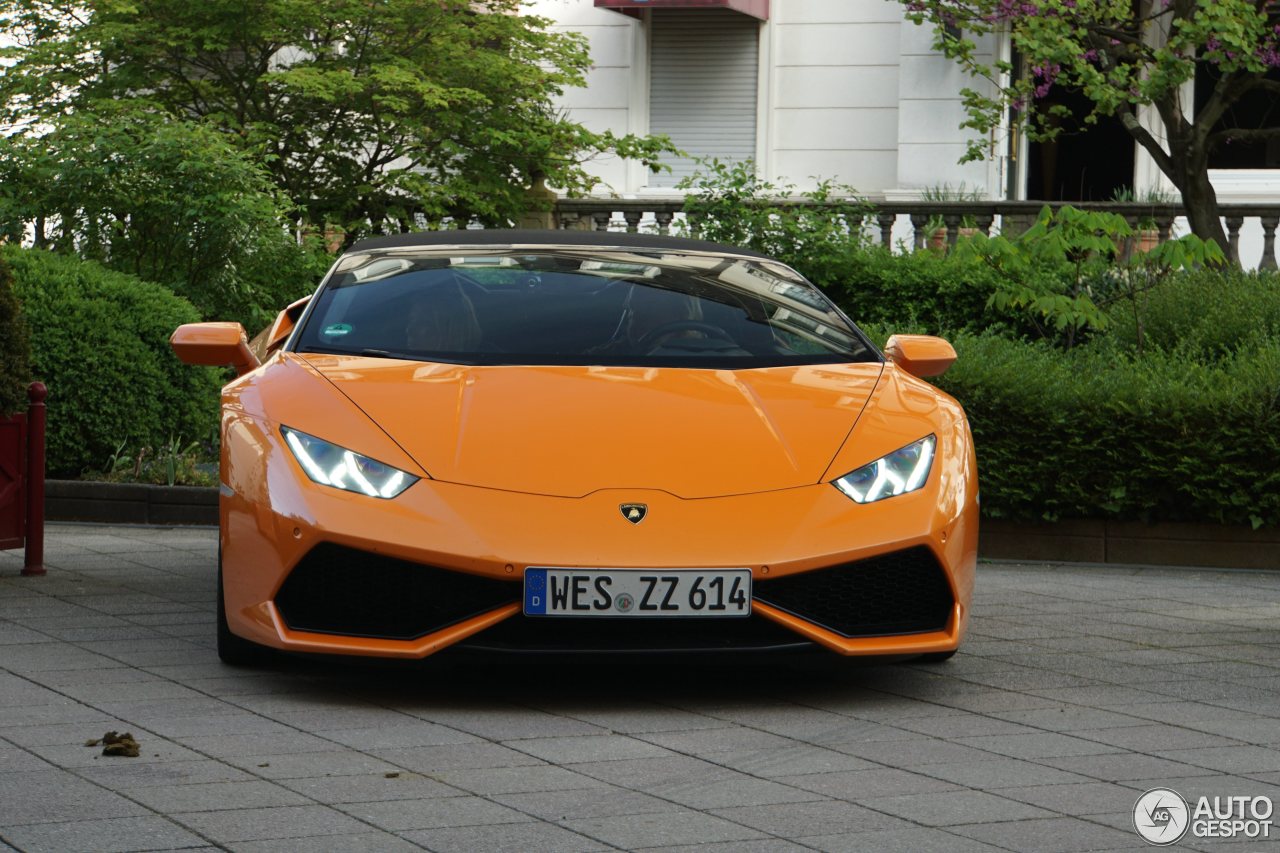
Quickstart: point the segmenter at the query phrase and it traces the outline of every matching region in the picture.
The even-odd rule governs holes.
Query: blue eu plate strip
[[[547,604],[547,570],[531,568],[525,570],[524,581],[524,614],[529,615],[545,615]]]

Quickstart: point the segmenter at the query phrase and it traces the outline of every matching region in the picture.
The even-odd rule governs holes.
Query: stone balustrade
[[[1019,232],[1033,222],[1046,202],[1034,201],[898,202],[868,201],[869,214],[860,225],[877,242],[891,246],[899,243],[923,249],[930,239],[930,223],[941,223],[937,230],[945,228],[946,244],[953,245],[960,236],[963,223],[972,221],[978,230],[990,234],[996,229]],[[558,199],[552,219],[562,228],[584,228],[601,231],[615,230],[638,231],[643,227],[666,235],[676,220],[685,218],[683,197],[635,199]],[[1224,250],[1233,261],[1241,264],[1241,232],[1247,220],[1257,219],[1262,230],[1262,249],[1256,267],[1277,270],[1276,231],[1280,223],[1280,204],[1225,204],[1220,206],[1229,243]],[[1184,215],[1181,204],[1158,205],[1116,202],[1070,203],[1080,209],[1110,212],[1123,216],[1136,231],[1140,221],[1153,220],[1160,240],[1169,240],[1178,218]],[[838,207],[832,204],[821,205],[805,200],[773,200],[763,203],[780,208],[793,206]],[[1068,203],[1049,203],[1053,209]],[[1244,265],[1253,266],[1249,257]]]

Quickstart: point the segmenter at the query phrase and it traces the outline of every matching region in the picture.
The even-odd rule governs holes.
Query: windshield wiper
[[[357,351],[339,348],[309,345],[300,351],[327,354],[372,357],[416,361],[426,361],[438,363],[461,364],[471,364],[471,360],[439,356],[431,356],[418,353],[409,353],[377,348],[364,348]]]
[[[403,360],[414,360],[419,361],[423,360],[421,356],[411,354],[376,348],[364,348],[359,351],[358,355],[369,357],[387,358]]]
[[[475,363],[474,359],[415,353],[405,353],[373,348],[361,349],[359,354],[363,356],[424,362],[471,365]]]

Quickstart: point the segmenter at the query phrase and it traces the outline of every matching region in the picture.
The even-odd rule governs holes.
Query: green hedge
[[[958,362],[937,384],[962,401],[972,425],[979,458],[982,505],[986,516],[1016,519],[1103,518],[1157,521],[1197,521],[1274,526],[1280,524],[1280,338],[1258,339],[1252,347],[1208,365],[1182,353],[1149,352],[1137,361],[1097,349],[1063,351],[989,335],[957,337]]]
[[[30,352],[28,328],[12,286],[12,273],[4,258],[0,255],[0,417],[25,410],[27,403],[26,387],[30,377]]]
[[[1130,352],[1137,352],[1139,319],[1143,333],[1144,348],[1178,352],[1196,360],[1213,362],[1236,353],[1255,349],[1266,339],[1280,338],[1280,274],[1273,272],[1245,272],[1231,268],[1220,271],[1202,270],[1174,275],[1137,298],[1137,314],[1133,302],[1121,299],[1108,308],[1110,325],[1104,338],[1117,348]]]
[[[122,442],[156,446],[174,437],[208,439],[216,425],[220,379],[217,370],[184,366],[173,356],[167,341],[179,324],[200,320],[195,308],[163,287],[80,260],[43,251],[4,246],[0,254],[13,268],[16,291],[31,329],[33,375],[49,386],[48,408],[47,466],[51,476],[76,476],[88,466],[102,466]]]
[[[987,308],[986,302],[999,286],[996,271],[977,260],[962,260],[928,251],[894,254],[884,247],[876,246],[849,253],[840,286],[827,288],[828,293],[860,325],[910,326],[929,330],[933,334],[951,334],[958,331],[997,328],[1023,334],[1022,322]]]

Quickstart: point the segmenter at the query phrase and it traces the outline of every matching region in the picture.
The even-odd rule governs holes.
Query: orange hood
[[[436,480],[551,496],[579,497],[603,488],[659,489],[684,498],[702,498],[788,488],[817,483],[850,432],[882,373],[882,364],[816,365],[736,371],[629,367],[536,366],[464,366],[357,357],[308,354],[303,357],[382,428]]]

